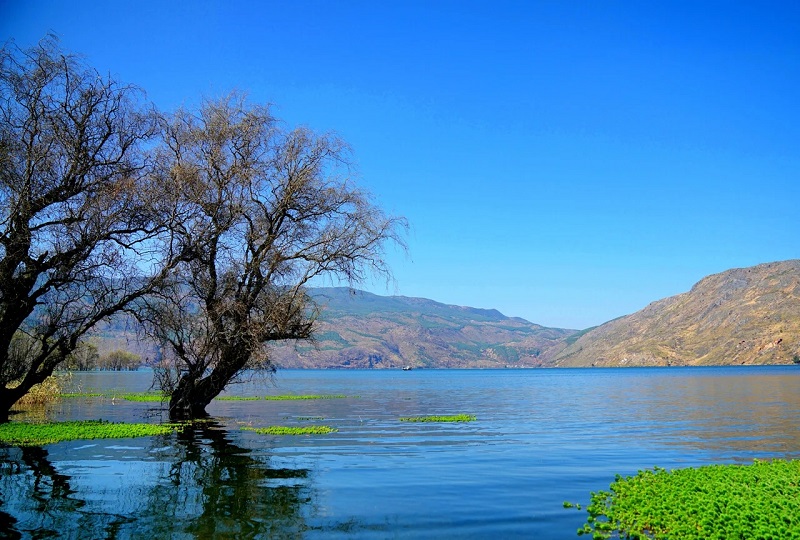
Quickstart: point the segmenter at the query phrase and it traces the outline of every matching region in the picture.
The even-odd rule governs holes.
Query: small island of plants
[[[241,428],[244,430],[251,431],[265,435],[316,435],[333,433],[338,431],[337,429],[326,426],[269,426],[260,428],[247,427]]]
[[[423,422],[421,423],[430,422],[469,422],[477,420],[475,415],[459,414],[457,415],[433,415],[425,416],[403,417],[399,419],[402,422]]]
[[[577,531],[579,535],[588,534],[597,540],[612,538],[704,540],[717,539],[721,540],[744,539],[779,540],[800,539],[800,461],[756,461],[750,465],[714,465],[668,471],[662,468],[640,471],[635,476],[625,477],[618,476],[608,490],[592,493],[591,502],[586,509],[589,515],[585,526]],[[564,502],[565,507],[581,506]]]
[[[126,438],[169,434],[179,426],[175,424],[114,423],[101,420],[90,420],[86,421],[78,421],[35,423],[12,422],[0,424],[0,443],[17,446],[38,446],[65,441],[84,439]]]

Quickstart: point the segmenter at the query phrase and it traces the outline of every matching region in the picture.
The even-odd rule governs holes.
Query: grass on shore
[[[302,426],[298,427],[284,426],[270,426],[261,428],[244,427],[243,430],[252,431],[260,434],[269,435],[308,435],[327,434],[337,432],[337,429],[326,426]]]
[[[88,439],[123,438],[160,435],[171,433],[178,426],[173,424],[112,423],[100,420],[55,422],[39,423],[9,422],[0,425],[0,443],[16,446],[38,446],[71,440]]]
[[[750,465],[714,465],[668,471],[662,468],[640,471],[635,476],[625,477],[618,476],[608,491],[592,492],[590,505],[586,509],[589,515],[587,522],[578,534],[589,534],[596,540],[613,538],[650,539],[712,540],[747,539],[778,540],[800,539],[800,461],[756,461]],[[564,502],[565,507],[575,506]]]
[[[476,420],[476,416],[465,414],[457,414],[459,415],[439,416],[434,415],[428,416],[402,417],[398,420],[402,422],[470,422]]]

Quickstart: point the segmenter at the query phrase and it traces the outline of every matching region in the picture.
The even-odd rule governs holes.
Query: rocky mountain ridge
[[[642,310],[566,338],[568,345],[555,356],[553,366],[617,366],[783,364],[800,362],[800,260],[789,260],[730,270],[703,278],[688,292],[653,302]]]
[[[777,364],[800,363],[800,260],[791,260],[726,271],[703,278],[687,292],[653,302],[640,311],[582,331],[545,327],[520,318],[506,317],[497,310],[448,305],[423,298],[377,295],[345,288],[318,288],[309,291],[321,309],[313,341],[277,343],[270,346],[274,363],[281,368],[397,368],[401,367],[456,368],[629,366]],[[137,353],[144,359],[155,357],[154,344],[139,340],[130,321],[121,320],[98,328],[94,338],[102,354],[123,348]]]
[[[519,318],[506,317],[498,311],[442,304],[428,299],[397,296],[381,296],[345,288],[311,289],[311,295],[322,309],[317,323],[314,341],[275,345],[271,351],[275,365],[287,368],[373,368],[422,367],[449,368],[538,367],[551,364],[556,354],[567,345],[563,339],[576,331],[544,327]]]

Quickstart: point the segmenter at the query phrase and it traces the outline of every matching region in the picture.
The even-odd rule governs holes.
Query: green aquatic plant
[[[38,446],[65,441],[83,439],[124,438],[161,435],[170,433],[181,426],[173,424],[112,423],[100,420],[55,422],[43,423],[31,423],[13,422],[0,424],[0,443],[16,446]]]
[[[101,393],[97,392],[68,392],[66,393],[62,393],[58,396],[61,398],[78,398],[99,397],[106,397],[106,394]]]
[[[401,417],[399,420],[402,422],[469,422],[474,421],[477,419],[475,415],[461,414],[458,415],[440,416],[433,415],[429,416]]]
[[[328,399],[341,399],[349,397],[345,395],[274,395],[272,396],[265,396],[264,399],[269,400],[305,400]]]
[[[120,394],[117,396],[111,396],[114,397],[118,397],[128,401],[141,402],[161,402],[166,400],[166,398],[162,393],[148,392],[138,392],[134,393],[128,393]]]
[[[590,517],[577,534],[590,534],[597,540],[612,538],[649,539],[714,540],[745,539],[780,540],[800,539],[800,461],[756,461],[750,465],[714,465],[668,471],[661,468],[639,471],[635,476],[623,477],[618,475],[608,491],[593,492],[587,511]]]
[[[337,432],[337,429],[326,426],[303,426],[299,427],[285,426],[270,426],[261,428],[243,427],[242,430],[252,431],[260,434],[269,435],[300,435],[327,434]]]
[[[262,398],[255,396],[219,396],[215,398],[215,400],[226,401],[252,401],[261,400]]]
[[[164,394],[157,392],[127,392],[123,393],[115,392],[76,392],[72,393],[63,393],[58,397],[65,398],[85,398],[98,397],[110,399],[118,399],[137,402],[160,402],[165,400]]]

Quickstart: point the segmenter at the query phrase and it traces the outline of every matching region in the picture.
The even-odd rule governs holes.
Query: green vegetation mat
[[[751,465],[714,465],[668,471],[661,468],[642,471],[631,477],[618,476],[607,491],[592,493],[587,522],[578,534],[591,534],[595,540],[612,538],[690,540],[737,540],[741,539],[778,540],[800,539],[800,461],[756,461]],[[564,502],[565,507],[574,506]]]
[[[160,393],[142,392],[137,393],[127,393],[118,395],[117,397],[124,399],[128,401],[143,402],[157,402],[168,401],[167,397]]]
[[[168,401],[169,398],[158,392],[133,392],[123,393],[105,392],[101,393],[97,392],[76,392],[74,393],[64,393],[60,394],[60,398],[79,398],[98,397],[112,399],[121,399],[129,401],[144,402],[157,402]],[[261,397],[253,396],[220,396],[215,398],[215,400],[228,401],[253,401],[265,399],[266,400],[304,400],[327,399],[341,399],[353,396],[339,395],[277,395]]]
[[[0,424],[0,442],[10,445],[19,446],[39,446],[63,441],[83,439],[122,438],[161,435],[170,433],[178,426],[174,424],[148,424],[114,423],[98,420],[78,421],[43,423],[29,423],[13,422]]]
[[[60,398],[76,398],[99,397],[111,399],[123,399],[128,401],[145,402],[160,402],[168,399],[162,394],[158,392],[132,392],[122,393],[106,392],[102,393],[94,392],[78,392],[76,393],[64,393],[60,394]]]
[[[405,417],[398,419],[402,422],[468,422],[477,420],[475,415],[460,414],[459,415],[441,416],[427,416]]]
[[[343,395],[277,395],[273,396],[265,396],[264,399],[269,400],[303,400],[326,399],[339,399],[346,398],[349,396]]]
[[[337,429],[326,426],[305,426],[301,427],[279,426],[270,426],[268,427],[258,428],[244,427],[243,430],[252,431],[260,434],[271,435],[300,435],[327,434],[337,432]]]

